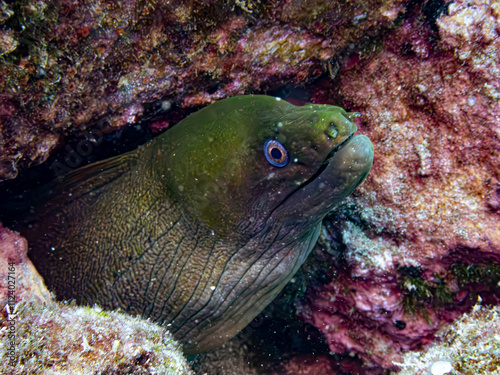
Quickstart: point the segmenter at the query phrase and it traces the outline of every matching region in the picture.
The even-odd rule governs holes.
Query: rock
[[[449,15],[443,15],[436,21],[437,35],[410,17],[401,27],[384,38],[384,48],[348,70],[341,71],[340,88],[328,86],[319,87],[315,95],[315,102],[328,101],[328,97],[342,97],[347,105],[365,116],[359,130],[373,140],[375,151],[374,166],[366,181],[326,223],[323,248],[342,254],[341,258],[330,262],[332,281],[324,286],[310,289],[306,302],[301,305],[300,316],[324,332],[332,352],[358,354],[368,365],[394,369],[393,361],[400,362],[400,355],[407,350],[418,350],[430,344],[441,327],[472,307],[479,293],[487,303],[498,304],[500,297],[500,213],[498,204],[500,193],[500,108],[498,100],[499,80],[499,16],[496,2],[484,1],[456,1],[450,5]]]
[[[86,1],[29,0],[21,3],[2,4],[0,23],[3,27],[0,37],[0,77],[0,113],[2,120],[0,131],[0,180],[15,178],[19,170],[45,161],[64,136],[74,137],[90,130],[116,131],[125,125],[143,120],[165,120],[166,108],[161,104],[168,101],[187,109],[206,104],[225,97],[243,93],[262,92],[295,83],[302,86],[327,70],[333,75],[332,69],[340,55],[349,55],[356,44],[364,45],[383,28],[392,26],[408,0],[377,0],[348,2],[316,0],[282,1],[160,1],[126,0],[118,5],[115,1],[101,0],[90,7]]]
[[[50,293],[45,286],[41,277],[27,256],[27,241],[17,233],[4,227],[0,222],[0,280],[2,280],[0,287],[0,305],[3,313],[5,313],[5,306],[9,306],[11,311],[15,310],[15,306],[19,303],[33,299],[42,304],[51,300]]]
[[[424,352],[412,352],[405,354],[401,363],[395,363],[402,369],[397,373],[401,375],[423,375],[427,374],[438,375],[457,373],[472,374],[495,374],[500,372],[499,338],[500,326],[500,307],[483,307],[476,305],[472,312],[463,316],[439,334],[440,341]]]
[[[16,233],[0,225],[0,274],[2,282],[0,286],[1,325],[0,334],[0,357],[3,373],[16,374],[80,374],[84,375],[92,373],[107,374],[192,374],[182,353],[181,347],[175,342],[166,328],[144,319],[132,317],[120,312],[105,312],[97,306],[93,307],[78,307],[71,303],[59,304],[52,299],[41,278],[28,258],[26,241]]]

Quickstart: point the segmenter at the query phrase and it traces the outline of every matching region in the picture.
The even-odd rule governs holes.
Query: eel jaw
[[[316,205],[322,205],[327,207],[327,212],[352,192],[367,176],[373,164],[373,146],[368,137],[361,135],[351,135],[348,139],[330,153],[326,160],[327,164],[317,178],[304,189],[314,188],[318,190],[314,198],[311,193],[311,204]],[[326,200],[330,204],[321,204]]]
[[[341,143],[333,148],[326,157],[319,168],[318,169],[311,177],[299,186],[297,190],[300,190],[320,176],[328,166],[331,160],[340,149],[354,136],[354,132],[353,132]]]
[[[322,218],[355,189],[366,178],[373,164],[373,146],[367,136],[351,134],[346,140],[332,150],[315,174],[296,189],[288,196],[272,215],[287,215],[308,222],[310,218]]]
[[[305,188],[308,185],[318,178],[327,168],[331,160],[334,156],[354,135],[355,131],[353,131],[344,141],[333,148],[328,154],[316,172],[312,176],[302,183],[291,193],[288,195],[290,196],[294,194],[298,191]]]

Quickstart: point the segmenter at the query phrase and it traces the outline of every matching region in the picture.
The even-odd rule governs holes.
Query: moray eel
[[[166,324],[176,339],[182,343],[186,354],[193,354],[213,349],[232,337],[269,304],[299,268],[317,241],[322,218],[364,180],[373,164],[373,146],[365,135],[352,135],[358,129],[351,120],[353,115],[336,106],[311,104],[298,107],[274,97],[251,95],[224,99],[192,114],[172,128],[135,151],[77,169],[49,188],[51,199],[35,208],[34,220],[24,232],[30,243],[30,256],[49,288],[62,300],[72,299],[81,304],[98,304],[107,309],[119,308],[131,314],[138,314]]]

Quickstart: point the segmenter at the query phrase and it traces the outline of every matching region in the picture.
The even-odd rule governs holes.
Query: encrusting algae
[[[402,369],[396,374],[401,375],[481,375],[500,374],[500,306],[488,307],[476,305],[470,314],[466,314],[455,322],[440,335],[441,341],[424,352],[410,352],[405,354],[403,363],[394,363]]]
[[[52,301],[41,304],[35,301],[27,301],[16,306],[16,329],[15,362],[9,362],[7,347],[9,341],[0,333],[0,357],[3,374],[19,375],[24,374],[65,375],[110,374],[155,374],[188,375],[192,373],[182,353],[182,348],[172,337],[166,328],[147,320],[129,316],[121,312],[105,312],[98,307],[80,307],[57,303]]]

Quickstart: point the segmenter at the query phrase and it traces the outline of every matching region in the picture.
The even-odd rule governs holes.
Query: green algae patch
[[[453,297],[461,290],[469,290],[473,292],[475,284],[481,285],[481,289],[491,290],[495,289],[500,281],[500,265],[491,262],[486,264],[468,264],[456,263],[451,266],[449,271],[441,275],[434,275],[431,281],[422,277],[422,270],[416,267],[407,266],[398,268],[399,275],[398,282],[401,289],[405,292],[402,303],[405,312],[411,314],[420,313],[426,315],[428,306],[437,309],[449,305],[453,303]]]
[[[452,265],[451,269],[454,276],[456,277],[459,284],[461,286],[467,285],[473,283],[479,283],[485,285],[497,285],[500,281],[500,264],[490,262],[484,265],[472,264],[465,264],[457,263]]]
[[[421,275],[422,271],[416,267],[398,267],[399,277],[399,283],[401,290],[405,291],[402,303],[403,308],[406,313],[411,314],[421,313],[426,319],[427,309],[430,305],[434,309],[442,307],[452,302],[453,293],[445,278],[436,274],[432,281],[424,279]]]

